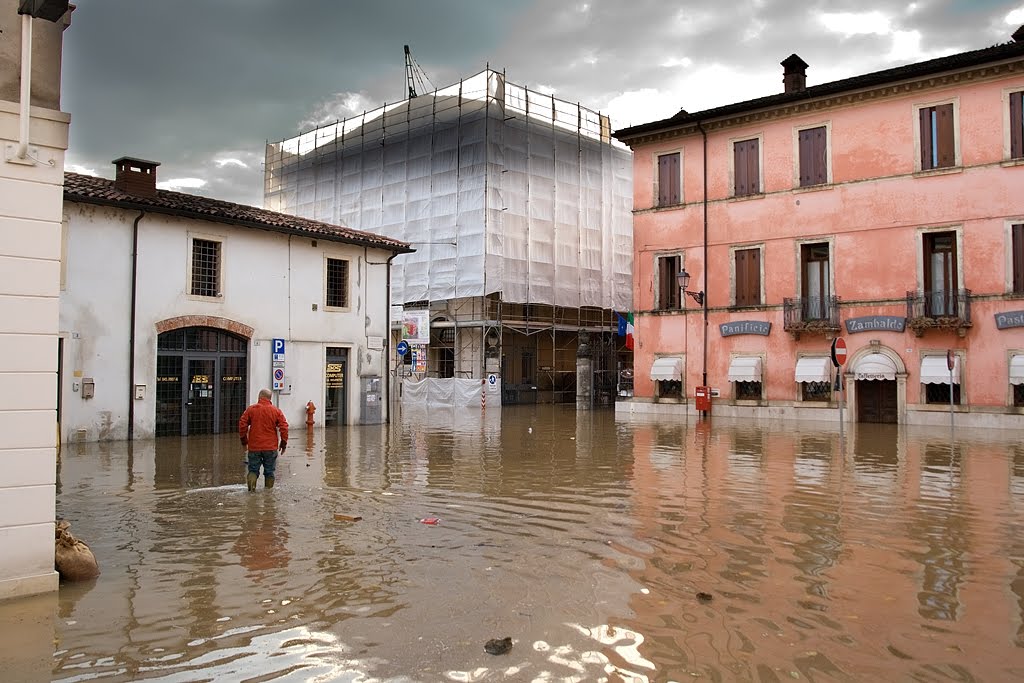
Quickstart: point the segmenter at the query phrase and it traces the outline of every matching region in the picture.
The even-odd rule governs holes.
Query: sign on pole
[[[947,366],[950,376],[949,386],[950,406],[951,429],[954,428],[954,381],[955,355],[953,349],[949,349],[947,352]]]
[[[401,340],[397,345],[396,349],[398,354],[404,357],[409,351],[409,345],[407,341]]]
[[[277,391],[281,391],[285,389],[285,340],[280,338],[274,338],[272,341],[272,390]]]
[[[847,356],[847,348],[845,340],[840,337],[838,337],[833,340],[831,348],[831,359],[835,368],[841,367],[846,362]]]

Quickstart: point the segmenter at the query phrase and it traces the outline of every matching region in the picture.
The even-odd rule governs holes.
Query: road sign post
[[[274,338],[272,341],[272,363],[271,367],[272,373],[272,391],[282,391],[285,387],[285,340],[280,338]]]
[[[947,366],[950,377],[949,385],[950,409],[951,429],[954,429],[954,395],[953,397],[954,381],[955,355],[953,350],[949,349],[947,352]]]
[[[839,399],[838,403],[839,413],[840,438],[842,441],[844,428],[843,421],[843,406],[845,393],[843,384],[841,367],[845,364],[847,357],[847,348],[845,340],[841,336],[832,340],[831,351],[831,359],[837,373],[837,388],[839,392]]]

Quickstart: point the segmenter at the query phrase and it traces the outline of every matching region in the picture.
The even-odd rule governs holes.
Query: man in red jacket
[[[271,403],[272,393],[269,389],[260,389],[257,404],[250,405],[243,413],[239,420],[238,429],[241,442],[247,449],[247,461],[248,465],[247,484],[249,492],[255,490],[262,465],[266,488],[272,488],[275,480],[274,476],[278,451],[283,454],[286,448],[288,436],[288,424],[283,412]]]

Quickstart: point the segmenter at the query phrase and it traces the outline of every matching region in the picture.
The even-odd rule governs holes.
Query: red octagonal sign
[[[833,364],[838,367],[844,364],[847,358],[847,347],[844,338],[837,338],[832,341],[831,357]]]

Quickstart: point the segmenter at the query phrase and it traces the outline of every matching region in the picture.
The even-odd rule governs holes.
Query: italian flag
[[[626,320],[626,340],[625,344],[627,349],[631,350],[634,349],[634,318],[632,312],[628,312]]]

